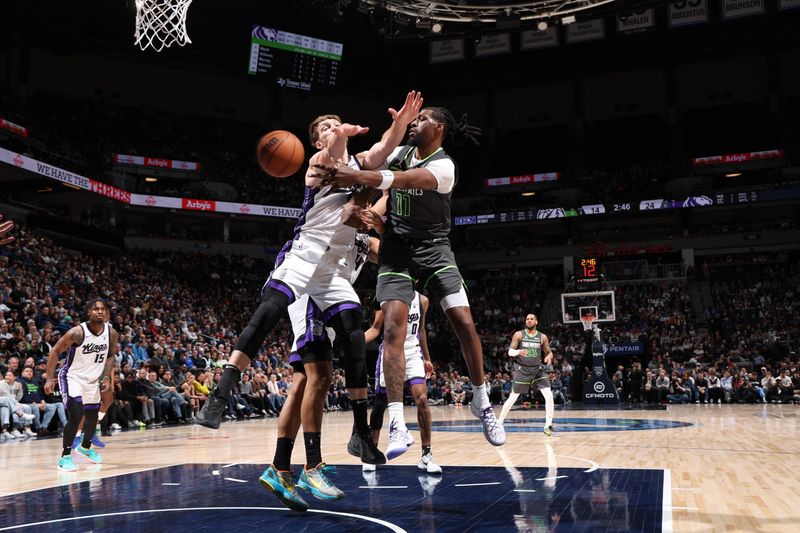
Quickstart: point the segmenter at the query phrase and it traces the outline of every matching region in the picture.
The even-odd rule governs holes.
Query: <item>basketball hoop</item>
[[[584,329],[584,331],[588,331],[592,330],[593,326],[593,324],[596,319],[593,315],[588,315],[580,317],[580,320],[583,325]]]
[[[177,42],[181,47],[190,42],[186,28],[186,15],[192,0],[136,0],[137,13],[136,18],[135,42],[143,51],[151,46],[157,53]]]

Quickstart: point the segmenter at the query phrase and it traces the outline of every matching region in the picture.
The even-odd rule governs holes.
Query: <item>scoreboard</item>
[[[335,87],[343,51],[343,44],[260,26],[254,26],[251,35],[250,59],[248,73],[252,75],[271,74],[279,86],[305,90],[330,89]]]
[[[575,283],[577,289],[594,287],[600,284],[600,267],[598,258],[594,256],[575,257],[574,272]]]

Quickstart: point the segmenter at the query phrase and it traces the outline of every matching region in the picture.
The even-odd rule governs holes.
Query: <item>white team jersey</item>
[[[415,291],[409,310],[407,326],[407,331],[404,348],[407,360],[410,356],[419,356],[420,352],[419,339],[419,330],[421,319],[421,310],[420,294]]]
[[[371,237],[367,234],[357,233],[355,237],[355,245],[349,251],[346,260],[347,266],[350,270],[349,279],[351,284],[354,284],[359,276],[363,267],[368,259]]]
[[[73,347],[69,350],[65,365],[61,370],[70,378],[78,379],[86,383],[96,383],[101,377],[110,348],[110,327],[109,323],[104,323],[102,332],[98,335],[94,335],[88,328],[88,324],[85,322],[80,325],[84,334],[83,342],[78,346]]]
[[[319,250],[347,253],[353,245],[356,233],[355,228],[342,224],[342,208],[350,199],[353,188],[335,189],[330,185],[320,188],[314,188],[306,186],[301,215],[295,227],[295,235],[292,241],[289,241],[282,251],[284,254],[290,247],[293,253],[302,256],[303,250],[310,247]],[[347,165],[353,169],[360,170],[360,166],[353,155]]]

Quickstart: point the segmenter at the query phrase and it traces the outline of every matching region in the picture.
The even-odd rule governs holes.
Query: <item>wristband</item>
[[[508,353],[508,355],[514,357],[519,355],[520,350],[517,349],[509,348]]]
[[[389,189],[394,181],[395,177],[393,172],[388,170],[381,170],[380,173],[382,177],[382,182],[376,187],[381,190]]]

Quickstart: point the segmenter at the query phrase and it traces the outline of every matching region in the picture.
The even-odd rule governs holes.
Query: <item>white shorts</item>
[[[59,371],[59,384],[64,403],[66,406],[71,399],[81,403],[86,407],[99,406],[101,402],[100,384],[97,382],[91,384],[66,372]]]
[[[292,327],[292,332],[294,336],[294,341],[290,352],[296,352],[309,342],[324,341],[331,342],[335,338],[335,334],[330,328],[326,328],[322,319],[322,312],[316,304],[306,293],[288,307],[288,312]]]
[[[418,346],[415,350],[406,351],[406,356],[405,383],[410,386],[419,383],[426,384],[424,363],[422,354]],[[383,364],[384,348],[382,343],[379,349],[379,354],[376,366],[376,393],[386,393],[386,383]]]
[[[307,294],[321,311],[321,321],[326,324],[334,315],[344,310],[352,308],[361,309],[360,300],[349,280],[350,269],[345,257],[323,251],[304,249],[300,254],[291,249],[271,274],[269,279],[265,285],[283,292],[291,298],[296,300]]]

